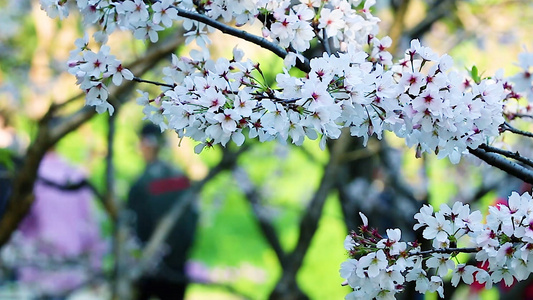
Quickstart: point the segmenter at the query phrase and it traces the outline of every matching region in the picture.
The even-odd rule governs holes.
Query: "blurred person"
[[[20,288],[29,289],[40,299],[65,299],[70,293],[90,282],[95,278],[101,276],[101,263],[107,247],[101,236],[96,213],[92,204],[93,194],[86,180],[85,174],[78,168],[71,165],[53,151],[49,151],[44,157],[39,166],[37,179],[34,186],[34,202],[28,214],[23,220],[9,242],[2,250],[2,263],[8,265],[13,269]]]
[[[160,151],[164,144],[164,137],[157,125],[147,124],[142,127],[140,135],[140,149],[146,165],[143,173],[131,188],[128,198],[128,207],[135,215],[135,230],[140,242],[144,244],[148,241],[155,230],[159,221],[171,208],[178,201],[185,201],[186,197],[191,197],[189,179],[180,171],[160,158]],[[173,299],[171,300],[183,299],[188,281],[185,270],[185,265],[187,258],[188,252],[193,243],[198,217],[198,213],[194,205],[189,206],[176,223],[165,242],[167,248],[158,266],[139,280],[137,299],[150,299],[154,296],[162,300]]]

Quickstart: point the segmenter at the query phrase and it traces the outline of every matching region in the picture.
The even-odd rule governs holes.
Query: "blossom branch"
[[[444,299],[444,286],[443,277],[448,275],[451,269],[451,284],[454,288],[462,281],[467,284],[472,284],[475,280],[486,285],[488,289],[493,285],[503,280],[507,286],[516,281],[521,281],[528,278],[532,270],[526,266],[526,262],[533,249],[529,239],[533,232],[529,222],[515,222],[528,218],[532,207],[532,196],[528,193],[520,194],[513,192],[509,197],[507,203],[489,207],[489,214],[485,220],[479,210],[471,211],[469,205],[457,202],[451,207],[443,203],[437,212],[431,205],[424,205],[414,217],[418,222],[414,225],[415,230],[422,230],[423,239],[432,242],[432,249],[422,251],[419,241],[408,243],[401,241],[401,229],[386,229],[386,237],[382,237],[377,230],[369,227],[367,217],[360,212],[363,224],[359,229],[359,233],[351,232],[344,241],[344,246],[351,257],[341,265],[340,274],[354,290],[354,299],[370,299],[386,295],[391,296],[404,290],[408,282],[415,282],[417,291],[421,293],[438,291],[440,297]],[[462,263],[456,255],[460,253],[476,254],[473,258],[489,267],[482,269],[467,262]],[[472,247],[456,247],[457,240],[468,236]],[[385,283],[382,278],[388,278]]]
[[[268,50],[275,54],[281,58],[285,58],[287,56],[288,52],[279,46],[273,43],[262,37],[255,35],[249,33],[243,30],[240,30],[217,21],[206,16],[195,12],[188,11],[178,7],[174,7],[178,12],[179,16],[193,20],[198,21],[207,25],[215,28],[226,34],[234,36],[250,42]],[[296,64],[298,68],[305,72],[309,72],[311,68],[310,67],[309,61],[306,57],[303,63],[300,62]]]

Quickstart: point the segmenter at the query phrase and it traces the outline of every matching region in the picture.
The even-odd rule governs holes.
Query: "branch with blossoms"
[[[363,224],[357,233],[353,232],[345,238],[344,246],[351,258],[341,264],[340,274],[354,290],[345,299],[354,299],[393,298],[395,294],[400,293],[408,282],[415,282],[417,292],[438,292],[440,297],[444,297],[443,278],[451,273],[451,284],[455,287],[462,281],[467,284],[472,284],[475,280],[480,283],[484,283],[487,289],[503,280],[506,286],[510,286],[513,282],[525,280],[533,271],[533,219],[531,213],[533,209],[533,198],[527,193],[520,195],[514,191],[509,198],[507,205],[490,206],[488,215],[484,224],[481,212],[471,211],[468,205],[457,202],[452,207],[442,204],[436,213],[431,205],[426,205],[415,215],[416,223],[414,230],[423,230],[422,234],[425,239],[431,242],[432,249],[422,250],[419,242],[401,242],[401,229],[386,229],[386,237],[382,237],[377,230],[369,227],[367,218],[362,213]],[[474,258],[482,267],[467,264],[457,255],[461,253],[474,254]],[[457,247],[458,244],[470,245],[466,247]]]
[[[435,153],[440,158],[447,157],[455,164],[470,149],[489,144],[500,135],[505,121],[501,110],[507,99],[519,97],[512,87],[499,73],[491,79],[482,79],[472,72],[472,80],[462,80],[459,74],[449,70],[454,61],[447,55],[440,56],[414,39],[402,60],[395,62],[386,50],[392,43],[391,38],[376,39],[379,19],[372,15],[370,9],[374,2],[312,2],[293,5],[287,2],[251,0],[241,5],[232,1],[191,3],[167,0],[144,2],[139,0],[118,2],[96,1],[89,3],[82,1],[77,3],[86,23],[96,25],[101,29],[95,36],[96,41],[106,42],[108,35],[118,28],[131,30],[136,38],[157,41],[159,31],[172,26],[174,21],[183,20],[188,42],[195,40],[205,51],[192,53],[192,58],[174,57],[171,66],[163,69],[163,82],[147,81],[136,77],[109,53],[109,46],[103,45],[97,53],[90,51],[87,38],[77,41],[78,49],[71,53],[70,69],[87,95],[87,105],[95,106],[98,112],[113,110],[107,101],[107,84],[119,85],[123,79],[147,82],[161,87],[161,94],[151,100],[145,92],[137,101],[144,106],[145,116],[163,129],[172,129],[182,136],[188,136],[200,142],[196,150],[232,141],[241,146],[247,136],[261,141],[277,140],[301,145],[305,138],[315,139],[321,136],[321,147],[325,148],[325,140],[339,138],[341,128],[348,127],[352,135],[367,139],[374,134],[380,139],[384,131],[390,131],[405,139],[408,146],[417,148],[417,155],[427,152]],[[297,65],[308,74],[304,77],[294,77],[286,71],[277,75],[275,86],[267,86],[258,63],[242,60],[244,54],[235,49],[233,59],[211,60],[205,46],[210,42],[206,34],[213,29],[247,40],[284,58],[287,69]],[[42,0],[42,7],[52,16],[68,16],[65,5]],[[313,39],[322,44],[326,51],[322,57],[308,59],[302,53],[309,49]],[[257,21],[262,22],[262,37],[227,25],[235,21],[237,27]],[[523,78],[514,78],[518,89],[528,88]],[[521,133],[506,125],[504,130]],[[521,61],[528,61],[528,57],[521,55]]]

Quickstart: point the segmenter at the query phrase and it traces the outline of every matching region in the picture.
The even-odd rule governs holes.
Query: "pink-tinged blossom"
[[[97,53],[90,51],[86,51],[84,54],[84,62],[81,68],[82,71],[86,72],[87,76],[99,77],[107,70],[108,60],[106,53],[106,51],[100,51]]]
[[[26,266],[16,266],[20,281],[39,289],[49,295],[64,295],[91,279],[91,273],[101,270],[101,260],[107,248],[105,241],[101,238],[95,212],[92,206],[93,196],[91,190],[87,187],[83,187],[79,190],[65,191],[51,185],[50,182],[59,185],[74,184],[83,181],[85,176],[80,170],[71,166],[56,154],[52,152],[45,155],[39,167],[38,174],[39,178],[34,187],[35,199],[30,211],[20,225],[18,235],[6,246],[17,250],[18,255],[22,255],[21,259],[26,262]],[[73,261],[80,261],[80,265],[69,265]]]
[[[153,16],[153,20],[152,20],[154,24],[159,24],[159,23],[163,24],[167,28],[171,27],[174,20],[177,20],[178,16],[177,11],[174,7],[171,7],[173,0],[162,0],[152,4],[152,8],[154,12]]]
[[[129,70],[123,67],[119,60],[113,60],[108,66],[108,71],[112,76],[112,80],[114,84],[118,86],[121,85],[123,79],[130,80],[134,79],[133,78],[133,73]]]
[[[321,14],[319,20],[319,29],[325,29],[326,35],[328,37],[332,37],[336,36],[339,31],[345,26],[344,15],[341,10],[335,9],[332,10],[328,8],[321,9]]]
[[[250,95],[247,93],[241,93],[240,95],[236,96],[235,101],[234,99],[235,112],[242,116],[243,117],[250,117],[253,111],[253,110],[257,105],[257,100],[252,99]]]
[[[206,89],[199,101],[200,104],[206,107],[208,107],[208,112],[215,112],[220,108],[226,103],[226,97],[221,93],[214,88],[210,87],[210,88]]]
[[[510,286],[514,283],[514,278],[512,274],[510,269],[507,267],[501,267],[492,272],[491,276],[490,276],[493,283],[497,283],[501,281],[503,278],[505,285],[506,286]]]
[[[407,88],[407,92],[412,95],[416,95],[420,92],[420,88],[426,83],[425,81],[425,77],[422,73],[418,72],[407,72],[402,74],[402,77],[399,83],[400,88],[401,87],[405,86]]]
[[[427,260],[426,264],[428,268],[432,268],[436,270],[437,274],[441,277],[443,277],[447,275],[449,270],[453,270],[455,268],[455,264],[450,255],[448,254],[434,254]]]
[[[154,23],[150,22],[146,22],[142,23],[139,23],[136,28],[134,32],[134,37],[141,40],[149,39],[152,43],[156,43],[159,39],[157,31],[160,31],[164,29],[163,27]]]
[[[230,109],[226,109],[221,113],[215,114],[212,118],[220,123],[223,130],[226,134],[230,134],[236,130],[237,128],[237,123],[240,118],[239,114],[234,111],[235,110]]]
[[[460,264],[458,264],[452,274],[452,278],[451,280],[452,286],[456,287],[458,284],[460,280],[462,280],[468,285],[472,284],[474,280],[473,275],[473,273],[477,271],[478,268],[475,267],[470,265]]]
[[[129,22],[133,23],[146,21],[149,17],[149,13],[145,3],[140,0],[127,0],[117,5],[117,11],[127,13]]]
[[[443,215],[437,214],[435,217],[429,218],[426,220],[428,227],[424,229],[423,234],[424,238],[428,239],[432,239],[436,238],[436,240],[441,241],[446,241],[448,237],[451,232],[451,225],[450,221],[446,220]]]
[[[401,230],[399,229],[388,229],[386,230],[387,234],[387,239],[383,239],[379,241],[376,245],[377,248],[382,248],[380,249],[386,248],[389,250],[391,255],[398,255],[401,251],[405,250],[405,243],[401,242],[400,243],[401,235]]]
[[[381,250],[366,255],[362,257],[359,261],[358,268],[356,272],[361,277],[362,272],[366,272],[366,273],[370,278],[378,276],[381,271],[387,267],[387,261],[385,253]]]

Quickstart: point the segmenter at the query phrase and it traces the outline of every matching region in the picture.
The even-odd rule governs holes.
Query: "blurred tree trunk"
[[[283,259],[280,261],[283,271],[282,275],[268,299],[274,300],[302,299],[309,299],[299,288],[297,282],[297,274],[303,263],[306,254],[311,243],[312,239],[318,228],[318,224],[323,210],[324,204],[332,188],[334,187],[341,161],[340,159],[346,152],[350,144],[351,138],[347,129],[344,129],[338,140],[332,140],[327,143],[330,154],[329,160],[326,166],[320,183],[318,188],[310,202],[308,203],[307,208],[300,222],[299,227],[300,231],[296,247],[291,253],[285,255]]]

